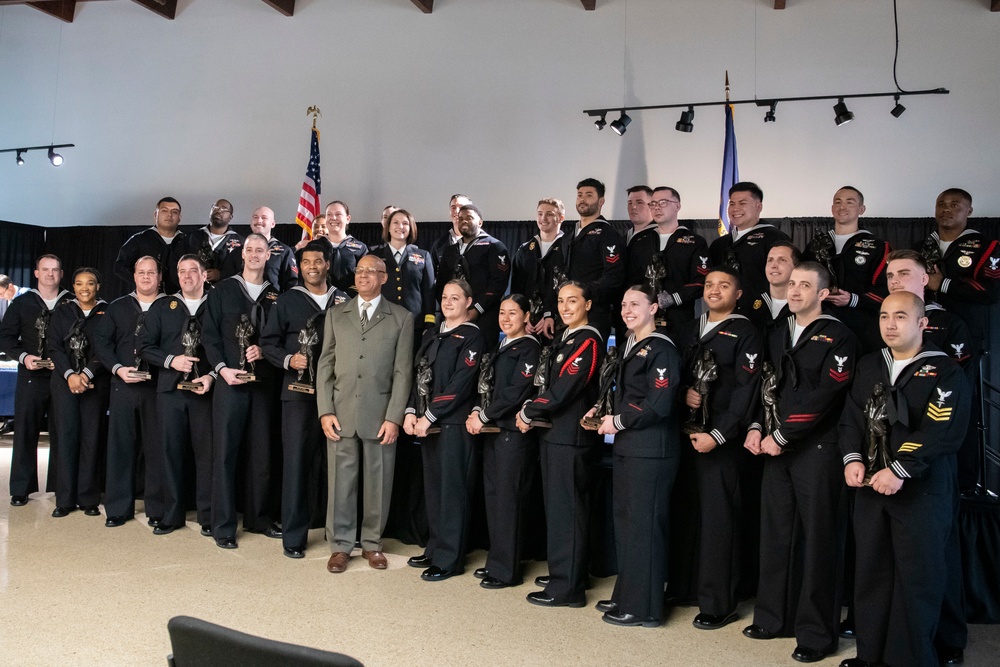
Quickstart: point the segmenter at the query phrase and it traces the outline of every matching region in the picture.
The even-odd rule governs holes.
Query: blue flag
[[[730,227],[727,210],[729,189],[740,180],[739,173],[736,137],[733,118],[733,108],[732,104],[726,104],[725,124],[725,137],[719,211],[719,219],[718,232],[720,236],[729,233]]]

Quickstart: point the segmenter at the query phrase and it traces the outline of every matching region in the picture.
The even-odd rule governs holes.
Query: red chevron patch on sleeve
[[[844,382],[848,380],[850,376],[850,372],[848,371],[839,372],[833,369],[830,369],[829,374],[832,379],[839,383]]]

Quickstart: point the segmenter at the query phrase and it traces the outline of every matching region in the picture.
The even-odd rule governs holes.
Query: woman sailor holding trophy
[[[631,332],[620,353],[611,412],[603,415],[590,411],[587,417],[600,419],[599,435],[614,435],[613,456],[613,507],[619,571],[611,599],[598,602],[597,609],[604,612],[603,620],[614,625],[654,627],[660,624],[663,601],[663,586],[666,576],[669,501],[680,454],[679,423],[675,404],[682,360],[672,340],[656,329],[657,297],[651,286],[630,287],[624,294],[621,310],[622,319]]]
[[[439,581],[464,572],[469,517],[471,513],[476,465],[474,437],[466,430],[465,421],[475,402],[480,360],[486,345],[478,327],[468,320],[473,303],[471,287],[463,280],[451,280],[443,287],[441,308],[444,319],[440,331],[427,334],[418,352],[414,384],[403,425],[405,433],[421,438],[425,497],[430,536],[424,554],[408,559],[409,566],[426,568],[420,577],[426,581]]]
[[[479,386],[480,400],[466,421],[466,428],[470,434],[488,433],[483,446],[483,476],[490,547],[485,567],[476,571],[483,588],[497,589],[522,584],[520,564],[522,508],[527,505],[532,466],[538,455],[537,443],[533,432],[521,433],[516,426],[516,414],[522,404],[536,393],[535,379],[541,348],[539,340],[525,331],[529,321],[529,300],[521,294],[511,294],[500,303],[499,324],[505,336],[494,353],[482,359]]]
[[[55,308],[47,338],[49,356],[55,365],[51,378],[51,385],[58,443],[56,491],[56,507],[52,514],[55,518],[63,517],[80,507],[89,516],[100,516],[99,504],[101,495],[100,480],[106,442],[106,418],[110,389],[110,376],[94,352],[93,335],[107,304],[99,298],[100,276],[94,268],[81,267],[73,273],[73,288],[76,298]]]

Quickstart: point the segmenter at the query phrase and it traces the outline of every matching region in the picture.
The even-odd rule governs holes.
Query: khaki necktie
[[[361,306],[362,309],[360,321],[361,321],[361,326],[363,330],[368,326],[369,321],[368,314],[368,310],[371,305],[371,302],[363,302]]]

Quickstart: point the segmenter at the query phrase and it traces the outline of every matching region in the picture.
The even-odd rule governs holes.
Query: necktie
[[[361,306],[362,310],[360,320],[362,329],[365,329],[367,326],[369,321],[368,314],[368,309],[372,303],[368,302],[363,302]]]
[[[394,254],[394,259],[398,267],[400,265],[402,253],[401,251],[396,251]]]

